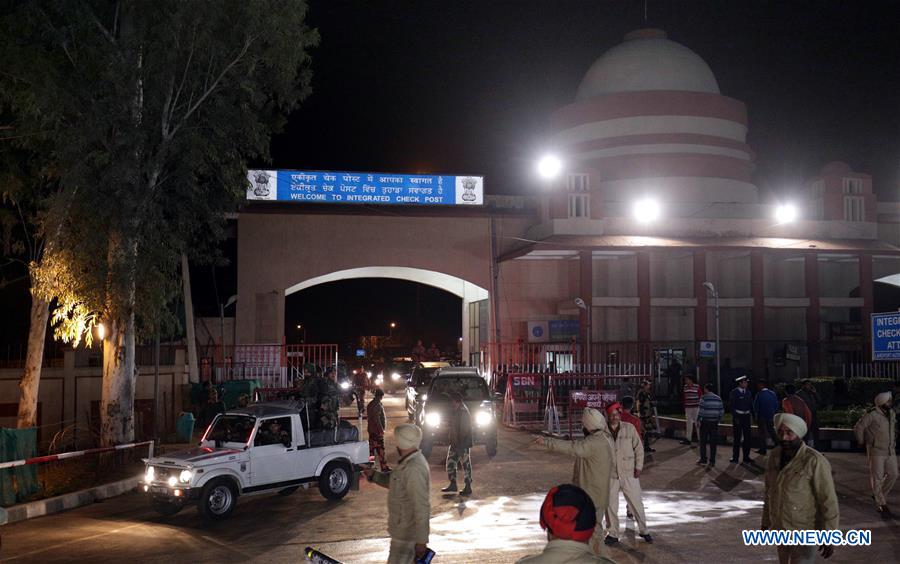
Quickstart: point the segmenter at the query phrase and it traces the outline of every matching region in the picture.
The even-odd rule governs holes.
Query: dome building
[[[607,50],[587,70],[571,102],[553,113],[550,120],[549,144],[563,163],[563,172],[542,188],[539,220],[519,236],[520,243],[501,257],[499,320],[504,340],[526,339],[538,347],[564,346],[564,336],[552,337],[554,325],[579,322],[575,359],[590,363],[594,371],[622,371],[663,374],[672,359],[712,379],[715,365],[700,349],[716,338],[717,303],[723,390],[730,388],[734,375],[747,374],[791,381],[799,375],[846,376],[871,361],[868,320],[877,305],[875,281],[900,279],[900,253],[895,235],[900,216],[876,201],[870,176],[833,162],[801,189],[806,197],[778,216],[775,197],[762,197],[753,179],[755,154],[747,143],[748,121],[745,103],[722,94],[713,71],[700,56],[657,29],[642,29],[626,34],[623,42]],[[635,213],[640,202],[652,201],[657,218]],[[552,352],[556,367],[566,365],[565,353]]]

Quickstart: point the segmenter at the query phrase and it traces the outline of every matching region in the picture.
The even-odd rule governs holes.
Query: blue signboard
[[[872,322],[872,356],[873,360],[900,360],[900,312],[891,312],[889,313],[882,313],[872,314],[871,318]]]
[[[576,319],[549,320],[549,333],[551,341],[556,342],[569,341],[574,338],[578,338],[580,331],[580,321]]]
[[[366,350],[364,349],[356,349],[356,357],[365,357],[366,355]]]
[[[363,172],[306,171],[283,170],[249,170],[246,200],[304,203],[333,203],[397,205],[483,205],[483,176],[417,175]]]

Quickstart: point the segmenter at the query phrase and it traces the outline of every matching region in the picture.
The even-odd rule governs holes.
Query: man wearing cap
[[[610,481],[609,504],[606,514],[609,525],[608,533],[605,541],[606,545],[618,543],[619,531],[618,506],[620,489],[624,495],[627,503],[635,517],[638,527],[638,533],[648,544],[654,541],[647,530],[644,508],[641,497],[641,490],[639,478],[642,471],[644,455],[643,446],[634,426],[621,420],[621,404],[614,403],[607,408],[608,427],[614,448],[615,463],[613,467]]]
[[[730,462],[736,464],[740,462],[738,453],[743,452],[743,464],[752,464],[750,457],[752,395],[749,389],[749,379],[745,374],[735,380],[737,386],[731,391],[729,399],[732,416],[733,438],[733,455]]]
[[[391,538],[388,564],[409,564],[426,553],[429,534],[430,508],[430,473],[427,461],[419,450],[422,434],[419,428],[411,424],[403,424],[395,427],[394,434],[400,458],[396,467],[390,472],[382,472],[369,467],[363,470],[368,480],[389,489],[388,500],[388,532]]]
[[[609,503],[610,481],[614,463],[613,458],[613,449],[607,429],[606,420],[601,412],[593,408],[585,408],[582,417],[584,439],[569,441],[539,436],[538,441],[543,443],[548,450],[576,456],[573,482],[588,493],[596,509],[596,528],[591,546],[595,554],[601,554],[604,549],[601,541],[603,537],[602,519]]]
[[[548,543],[542,553],[520,559],[517,563],[538,564],[575,564],[603,562],[612,563],[612,561],[592,553],[589,543],[596,525],[596,510],[590,496],[578,486],[567,484],[552,488],[548,493],[542,505],[539,518],[542,529],[547,532]]]
[[[858,445],[866,445],[871,486],[873,491],[877,512],[884,514],[890,514],[886,499],[898,477],[898,466],[895,452],[896,438],[896,415],[892,408],[892,392],[884,392],[876,396],[874,401],[875,407],[864,415],[853,428]]]
[[[803,443],[802,437],[806,435],[807,429],[803,419],[793,414],[780,413],[775,416],[774,421],[780,444],[772,451],[767,460],[765,475],[765,494],[761,528],[776,530],[837,530],[839,526],[839,508],[829,462],[822,454]],[[781,563],[804,563],[816,561],[816,546],[777,546],[778,556]],[[833,554],[833,546],[823,545],[818,548],[825,559]]]

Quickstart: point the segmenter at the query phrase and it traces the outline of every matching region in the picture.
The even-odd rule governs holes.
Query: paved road
[[[149,509],[143,496],[133,493],[79,509],[3,527],[2,562],[73,562],[96,561],[135,562],[211,562],[232,561],[299,562],[304,546],[311,545],[344,562],[385,562],[387,553],[386,524],[386,490],[363,481],[361,490],[336,503],[326,502],[314,488],[283,498],[271,494],[242,498],[230,521],[207,526],[191,508],[172,518],[161,517]],[[676,441],[662,439],[642,478],[650,528],[657,542],[649,546],[636,536],[631,522],[621,544],[609,553],[618,562],[755,562],[775,560],[774,549],[743,547],[739,530],[756,527],[760,521],[762,482],[757,473],[720,463],[720,470],[711,472],[695,465],[696,450],[678,445]],[[571,460],[550,455],[533,444],[527,433],[502,429],[499,454],[490,460],[479,447],[473,453],[475,495],[468,501],[438,492],[447,483],[442,459],[447,449],[436,447],[432,455],[432,547],[439,553],[435,562],[510,562],[541,549],[545,540],[537,522],[538,509],[548,487],[571,479]],[[871,509],[863,455],[830,455],[839,484],[843,528],[873,529],[873,546],[865,548],[839,548],[832,562],[895,562],[900,550],[900,521],[884,521]],[[405,420],[401,396],[386,398],[390,427]],[[895,493],[892,504],[900,509],[900,492]]]

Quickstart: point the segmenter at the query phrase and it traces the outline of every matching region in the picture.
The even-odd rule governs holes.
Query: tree
[[[100,437],[105,445],[132,440],[136,333],[156,326],[165,307],[178,290],[177,270],[181,253],[210,241],[222,232],[226,212],[234,210],[246,191],[246,159],[267,160],[271,135],[282,128],[288,115],[310,91],[310,50],[319,38],[305,23],[305,0],[108,2],[85,0],[47,0],[40,2],[11,2],[1,31],[16,39],[5,42],[4,60],[13,62],[3,81],[17,119],[30,136],[49,143],[63,192],[78,192],[65,212],[65,237],[60,246],[79,303],[103,321],[108,331],[104,347]]]

